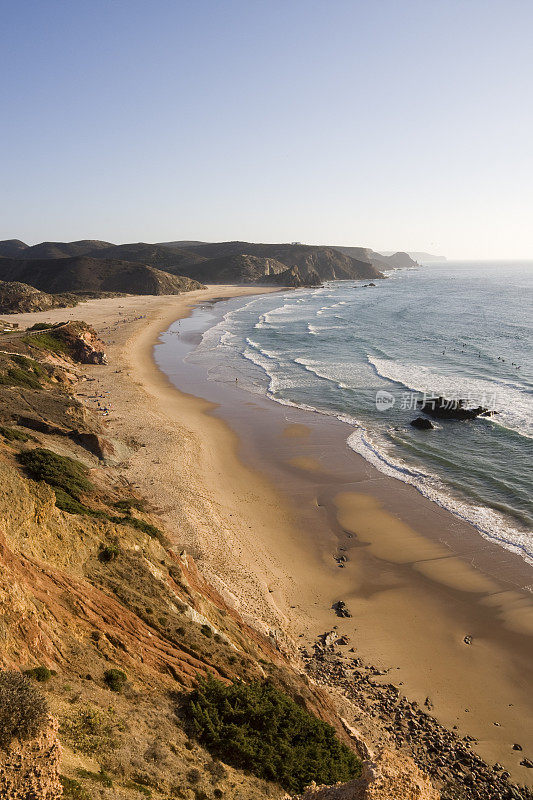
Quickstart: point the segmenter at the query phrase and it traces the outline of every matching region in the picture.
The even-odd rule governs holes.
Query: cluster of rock
[[[338,636],[326,635],[316,643],[312,653],[303,647],[301,654],[306,671],[318,684],[336,687],[371,719],[393,747],[407,753],[421,770],[450,797],[458,796],[465,800],[533,800],[533,793],[530,789],[509,783],[510,774],[499,764],[490,766],[471,749],[476,740],[468,736],[461,738],[452,730],[447,730],[415,702],[410,702],[400,694],[399,688],[391,683],[383,684],[375,679],[385,675],[387,671],[364,665],[362,659],[352,655],[353,650],[344,657],[337,648],[341,642]],[[360,795],[322,795],[337,800],[352,800]],[[426,708],[432,708],[431,700],[427,697]],[[402,798],[410,795],[398,794]]]
[[[475,407],[465,407],[465,400],[461,399],[454,399],[450,400],[440,396],[436,396],[418,400],[417,403],[423,413],[435,419],[442,420],[471,420],[481,416],[492,416],[499,413],[493,410],[490,410],[481,406]],[[429,419],[419,416],[410,422],[410,425],[421,430],[429,430],[435,427]]]

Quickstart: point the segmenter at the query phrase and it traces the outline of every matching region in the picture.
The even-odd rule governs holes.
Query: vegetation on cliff
[[[185,710],[193,731],[198,739],[211,753],[238,768],[246,770],[262,778],[277,782],[290,791],[301,791],[313,781],[323,785],[354,779],[360,772],[360,763],[352,750],[338,740],[332,727],[311,714],[267,681],[262,682],[225,684],[212,678],[206,678],[185,700]]]
[[[33,686],[28,678],[16,671],[0,671],[0,748],[6,748],[14,738],[23,741],[36,737],[46,723],[48,716],[48,706],[42,693]]]

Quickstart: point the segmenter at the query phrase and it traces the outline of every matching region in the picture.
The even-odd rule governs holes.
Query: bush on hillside
[[[53,673],[50,669],[45,666],[40,666],[27,670],[25,670],[24,674],[33,679],[39,682],[47,682],[51,678]]]
[[[127,677],[126,673],[116,668],[112,668],[104,672],[104,681],[111,690],[115,692],[121,692],[127,682]]]
[[[0,671],[0,747],[5,748],[9,746],[13,739],[26,740],[36,737],[41,731],[45,725],[48,717],[48,708],[45,698],[26,676],[16,671]]]
[[[333,727],[312,715],[268,682],[236,683],[228,686],[210,677],[202,682],[185,700],[185,711],[195,735],[211,754],[236,768],[243,769],[263,779],[277,782],[289,792],[300,792],[314,780],[319,784],[329,784],[353,779],[360,773],[360,762],[352,751],[337,739]]]
[[[68,457],[59,455],[49,450],[42,448],[37,448],[32,450],[24,451],[18,455],[19,461],[35,480],[42,480],[57,489],[64,493],[75,500],[79,501],[80,495],[92,491],[93,487],[87,477],[88,469],[80,462]]]

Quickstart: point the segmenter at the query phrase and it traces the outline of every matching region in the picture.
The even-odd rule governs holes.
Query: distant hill
[[[410,257],[420,263],[426,262],[437,261],[447,261],[446,257],[440,255],[436,255],[425,252],[419,251],[409,251],[408,254]],[[393,255],[389,252],[383,254],[388,256]]]
[[[369,248],[342,246],[333,246],[339,251],[354,258],[368,261],[379,269],[405,268],[407,267],[416,266],[416,261],[413,260],[409,254],[400,251],[387,254],[381,254]]]
[[[7,282],[0,280],[0,313],[6,314],[15,313],[23,313],[37,311],[43,311],[58,307],[73,306],[77,304],[79,298],[71,295],[62,295],[58,294],[54,295],[46,293],[24,283],[18,282]]]
[[[28,249],[28,245],[17,239],[12,239],[10,240],[6,240],[0,241],[0,257],[13,257],[11,258],[23,257],[23,253]]]
[[[316,275],[321,281],[343,279],[367,279],[384,277],[379,269],[367,260],[353,258],[331,247],[288,244],[265,244],[234,241],[203,244],[194,247],[194,254],[209,259],[217,259],[230,256],[245,255],[268,259],[274,259],[289,268],[297,267],[302,281],[306,283],[316,281]],[[195,275],[194,268],[183,266],[183,273]],[[213,281],[216,280],[216,263],[213,269]],[[205,263],[201,269],[209,270],[209,266]]]
[[[147,265],[112,259],[98,259],[87,256],[81,256],[72,258],[46,259],[12,259],[0,258],[0,280],[20,281],[48,293],[79,292],[92,292],[97,291],[139,294],[174,294],[201,288],[201,284],[189,278],[170,274]]]
[[[196,279],[206,283],[247,284],[274,284],[291,286],[314,285],[320,284],[320,279],[317,274],[307,273],[304,279],[298,267],[289,267],[276,259],[242,254],[236,255],[228,255],[206,260],[194,267],[188,267],[189,274],[193,275]]]
[[[96,258],[109,258],[132,262],[142,263],[175,274],[182,274],[182,265],[194,265],[202,263],[205,259],[195,253],[189,252],[183,249],[169,245],[162,245],[139,242],[108,246],[91,252],[90,255]]]
[[[26,246],[21,255],[11,257],[22,257],[26,259],[43,259],[66,258],[83,255],[112,246],[109,242],[105,242],[97,240],[82,240],[73,242],[44,242],[30,247]],[[3,243],[0,243],[0,255],[1,253],[1,247]]]
[[[424,263],[422,262],[441,261],[447,261],[446,257],[441,255],[436,255],[424,252],[413,252],[409,254],[418,261]]]
[[[179,240],[181,241],[168,242],[164,242],[156,243],[162,246],[169,247],[175,247],[185,249],[193,248],[207,243],[209,242],[194,240]]]

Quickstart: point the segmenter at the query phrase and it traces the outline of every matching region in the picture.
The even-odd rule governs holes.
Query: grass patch
[[[11,427],[1,426],[0,424],[0,434],[8,441],[14,441],[27,442],[34,438],[23,432]]]
[[[289,792],[300,792],[314,780],[319,784],[331,784],[349,781],[360,774],[360,762],[352,751],[337,739],[334,729],[308,712],[268,682],[236,683],[228,686],[210,677],[199,683],[197,689],[187,696],[185,703],[186,714],[199,741],[211,754],[236,768],[245,770],[260,778],[277,782]]]
[[[30,327],[25,330],[30,331],[40,331],[49,330],[59,326],[64,323],[36,323]]]
[[[89,706],[85,706],[64,717],[60,726],[60,734],[72,749],[90,756],[99,753],[104,753],[108,750],[113,749],[117,746],[117,740],[115,734],[115,726],[108,716],[98,709]]]
[[[113,784],[111,777],[108,773],[103,770],[99,772],[92,772],[81,768],[77,770],[77,773],[80,777],[91,780],[95,782],[100,783],[107,788],[111,788]]]
[[[116,524],[126,524],[147,534],[152,538],[155,538],[162,542],[164,542],[166,538],[163,532],[155,526],[140,519],[128,515],[124,517],[112,516],[108,517],[110,521]]]
[[[22,340],[25,344],[36,347],[40,349],[52,352],[64,354],[68,354],[68,348],[65,342],[60,339],[50,331],[44,331],[36,335],[25,336]]]
[[[141,784],[131,780],[124,782],[125,788],[133,789],[145,796],[151,798],[152,794],[151,790]]]
[[[142,500],[134,498],[130,498],[124,499],[118,501],[113,504],[114,507],[125,512],[131,512],[132,509],[134,509],[141,512],[145,510],[145,502]]]
[[[8,367],[0,376],[0,384],[8,386],[19,386],[23,388],[39,389],[43,388],[39,379],[47,379],[47,372],[39,363],[34,360],[21,355],[13,354],[8,357],[13,365]]]
[[[11,367],[6,370],[6,372],[0,375],[0,384],[8,386],[19,386],[25,388],[38,389],[42,388],[41,383],[35,375],[18,367]]]

